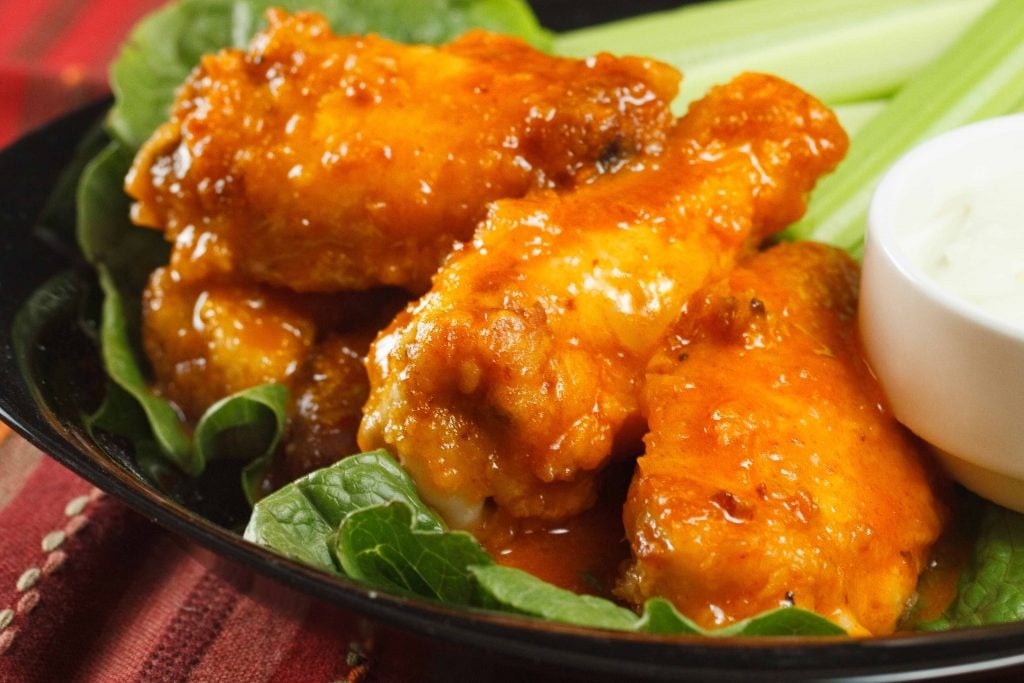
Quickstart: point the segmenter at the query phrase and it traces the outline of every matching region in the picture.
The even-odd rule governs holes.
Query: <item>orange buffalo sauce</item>
[[[953,520],[931,550],[928,566],[919,578],[916,593],[916,601],[897,630],[906,631],[914,630],[920,624],[940,617],[956,596],[960,577],[972,555],[978,528],[978,520],[972,511],[966,510],[962,498],[955,507]]]
[[[556,522],[516,518],[496,511],[472,532],[498,564],[518,568],[552,584],[577,593],[596,595],[615,600],[613,590],[630,558],[630,549],[624,533],[622,509],[631,471],[615,473],[613,481],[607,482],[597,505],[580,515]],[[930,552],[927,568],[919,578],[913,604],[908,604],[907,613],[896,628],[897,632],[914,631],[919,624],[939,618],[955,597],[959,578],[972,553],[976,522],[967,515],[967,520],[960,517],[944,532]]]
[[[622,520],[622,507],[629,480],[627,471],[608,480],[596,506],[578,515],[564,520],[548,521],[533,519],[518,519],[499,511],[487,516],[485,521],[472,532],[498,564],[520,569],[567,590],[610,598],[622,566],[630,558],[630,549],[626,540]]]

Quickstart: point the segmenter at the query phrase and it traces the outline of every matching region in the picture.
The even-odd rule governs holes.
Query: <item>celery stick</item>
[[[862,128],[888,105],[888,99],[877,99],[845,104],[836,105],[833,109],[843,127],[850,136]]]
[[[1019,0],[1001,0],[984,14],[944,53],[907,84],[892,100],[890,104],[853,137],[848,157],[834,174],[825,178],[813,194],[808,214],[788,231],[788,237],[824,241],[859,254],[863,238],[868,204],[878,179],[896,159],[917,143],[936,134],[976,120],[1013,112],[1024,102],[1024,4]]]
[[[966,25],[992,4],[990,0],[747,0],[719,0],[556,35],[553,51],[570,56],[583,56],[602,51],[650,56],[677,66],[686,74],[678,110],[713,84],[725,82],[738,73],[749,70],[774,73],[791,80],[831,105],[890,95],[955,39]]]

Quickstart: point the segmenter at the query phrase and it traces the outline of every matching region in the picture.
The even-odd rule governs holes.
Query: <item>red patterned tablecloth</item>
[[[0,681],[334,681],[362,671],[359,652],[372,653],[372,633],[362,633],[359,620],[233,565],[163,530],[58,465],[19,438],[9,434],[0,449]]]

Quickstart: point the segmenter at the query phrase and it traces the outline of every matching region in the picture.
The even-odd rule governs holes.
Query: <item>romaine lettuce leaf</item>
[[[140,294],[152,270],[168,262],[170,248],[159,232],[133,226],[129,219],[130,199],[123,191],[124,179],[132,162],[133,152],[117,141],[111,141],[86,165],[78,182],[76,201],[77,240],[83,255],[91,265],[105,267],[119,285]],[[139,329],[138,307],[133,306],[128,322],[135,331]]]
[[[395,501],[350,512],[340,524],[333,548],[339,565],[348,577],[382,590],[424,597],[455,605],[475,605],[475,584],[471,570],[474,565],[490,563],[490,558],[478,542],[467,532],[416,529],[413,523],[413,509],[407,501]]]
[[[960,578],[956,598],[939,619],[919,625],[921,630],[946,630],[954,628],[1024,620],[1024,515],[990,504],[986,504],[972,557]]]
[[[436,515],[419,500],[412,481],[402,468],[384,451],[374,451],[348,457],[329,467],[318,470],[289,484],[256,503],[244,535],[247,540],[274,549],[284,555],[318,568],[339,574],[339,569],[332,556],[333,537],[344,518],[351,512],[401,500],[413,511],[412,529],[435,532],[444,530],[444,526]]]
[[[194,435],[190,436],[179,413],[171,403],[151,392],[143,369],[144,365],[128,323],[130,308],[109,267],[98,263],[97,268],[104,297],[101,328],[101,353],[108,376],[141,406],[159,449],[168,460],[189,476],[198,476],[204,471],[208,462],[215,458],[240,458],[252,461],[243,471],[243,488],[251,504],[260,496],[260,485],[285,429],[288,392],[284,386],[267,384],[240,391],[212,405],[198,422]],[[106,401],[92,423],[101,428],[109,422],[101,416],[112,409]],[[150,451],[146,449],[147,471],[154,468]],[[121,431],[124,436],[138,436],[139,428]],[[137,452],[147,440],[136,445]]]
[[[602,598],[578,594],[553,586],[530,574],[514,568],[492,565],[470,567],[484,597],[482,603],[487,607],[583,626],[644,632],[665,635],[742,636],[845,636],[843,629],[819,615],[799,608],[787,607],[776,609],[716,630],[704,629],[677,611],[670,602],[661,598],[652,598],[646,601],[642,614],[638,617],[631,611]]]
[[[373,588],[408,595],[597,628],[667,634],[734,635],[843,635],[843,630],[818,615],[795,608],[778,609],[714,632],[704,630],[682,615],[667,600],[649,599],[641,616],[606,599],[566,591],[518,569],[495,565],[482,547],[469,533],[447,530],[440,518],[421,502],[411,479],[385,450],[355,455],[293,482],[255,504],[244,538],[314,567],[351,578]]]
[[[84,417],[84,425],[94,440],[99,440],[102,432],[124,438],[130,444],[135,463],[145,479],[165,491],[175,489],[181,478],[181,471],[174,466],[156,440],[145,413],[138,401],[118,384],[109,379],[101,406],[93,413]]]
[[[710,633],[709,635],[754,637],[761,636],[833,636],[846,635],[845,631],[819,614],[795,607],[781,607],[755,616]]]
[[[240,391],[217,402],[208,409],[197,424],[192,443],[198,460],[204,464],[216,458],[239,458],[252,460],[242,471],[243,489],[250,506],[263,496],[262,484],[269,470],[278,445],[286,429],[286,413],[289,396],[288,388],[278,384],[263,384]]]
[[[109,378],[140,405],[159,451],[180,470],[195,477],[202,473],[210,459],[223,457],[256,459],[243,473],[244,487],[250,499],[258,495],[258,484],[285,429],[286,388],[268,385],[246,389],[211,406],[199,421],[193,440],[175,406],[150,391],[139,341],[141,292],[151,272],[168,261],[169,248],[159,232],[133,226],[128,219],[129,201],[121,185],[133,158],[122,142],[111,141],[82,171],[77,194],[77,239],[83,255],[96,268],[104,296],[100,332],[101,353]],[[124,415],[112,419],[112,403],[107,401],[89,423],[132,439],[144,471],[157,472],[149,440],[138,436],[146,431],[144,425],[132,426],[124,424]],[[116,408],[124,414],[125,396],[117,395]]]
[[[157,232],[133,227],[128,220],[129,200],[122,188],[124,177],[131,163],[131,153],[119,142],[110,142],[84,169],[78,185],[77,200],[77,239],[83,255],[97,270],[104,297],[100,341],[104,364],[111,379],[136,400],[145,412],[157,443],[166,456],[189,474],[199,473],[192,458],[189,438],[182,426],[177,413],[170,404],[150,393],[137,354],[141,304],[139,294],[150,272],[167,260],[168,247]]]
[[[191,446],[190,439],[182,424],[178,414],[170,403],[151,393],[131,338],[132,330],[128,322],[128,307],[109,267],[100,263],[97,267],[104,296],[101,331],[101,352],[106,370],[111,379],[136,400],[143,409],[159,446],[169,459],[186,473],[195,476],[202,472],[202,467]]]
[[[476,566],[471,570],[480,586],[483,606],[493,609],[538,617],[548,620],[578,625],[616,630],[636,630],[637,617],[631,610],[621,607],[606,599],[588,595],[580,595],[550,584],[522,570],[492,564],[488,566]]]

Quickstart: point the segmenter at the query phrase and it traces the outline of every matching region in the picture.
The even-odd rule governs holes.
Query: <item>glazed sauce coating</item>
[[[170,118],[140,150],[125,187],[136,200],[132,216],[138,224],[162,229],[175,245],[173,267],[188,280],[223,271],[293,290],[328,292],[391,284],[422,292],[455,240],[469,239],[491,200],[525,195],[530,189],[571,186],[579,172],[600,170],[617,159],[661,146],[673,119],[668,107],[677,90],[679,74],[670,67],[649,60],[601,55],[584,61],[551,57],[512,37],[473,31],[443,47],[401,45],[375,36],[334,36],[321,15],[270,11],[270,27],[256,36],[248,50],[228,50],[206,56],[179,92]]]
[[[631,553],[623,529],[621,512],[632,469],[631,463],[623,463],[609,472],[602,482],[596,504],[580,514],[561,520],[546,520],[515,518],[498,510],[485,518],[485,522],[471,530],[497,563],[521,569],[557,586],[579,593],[614,599],[612,591]]]
[[[469,245],[455,253],[436,277],[431,291],[397,318],[376,341],[369,358],[371,393],[359,438],[362,448],[388,447],[398,454],[424,496],[457,528],[477,524],[488,499],[513,516],[561,519],[589,508],[596,498],[596,473],[614,459],[635,454],[644,426],[638,403],[644,367],[691,292],[728,272],[738,259],[803,212],[806,192],[844,155],[847,139],[830,111],[798,88],[773,77],[749,74],[712,91],[676,124],[662,154],[642,156],[570,193],[539,192],[523,199],[497,202]]]
[[[316,326],[313,317],[296,306],[292,294],[257,285],[225,281],[198,284],[186,283],[170,267],[155,270],[144,293],[143,314],[143,339],[145,351],[153,370],[156,392],[177,405],[189,421],[196,421],[208,407],[218,400],[240,390],[268,382],[287,383],[301,366],[315,342]]]
[[[369,383],[364,362],[365,356],[376,330],[366,328],[345,334],[332,334],[319,343],[292,384],[292,402],[289,408],[289,427],[284,439],[283,457],[276,461],[268,488],[273,490],[314,470],[331,465],[346,456],[360,452],[355,440],[364,405],[369,393]]]
[[[152,370],[154,391],[176,405],[188,423],[194,424],[213,403],[240,390],[273,381],[290,389],[289,419],[282,455],[276,459],[268,490],[358,451],[356,434],[369,389],[364,359],[371,340],[405,303],[407,297],[401,290],[385,289],[327,295],[302,294],[231,278],[214,278],[197,282],[186,281],[169,267],[155,270],[144,293],[142,340]]]
[[[664,596],[701,625],[715,628],[788,603],[821,613],[854,634],[892,633],[914,596],[916,584],[948,516],[937,473],[919,445],[886,409],[883,394],[861,355],[854,324],[859,268],[845,253],[819,244],[782,244],[752,258],[723,281],[696,294],[649,367],[644,397],[650,428],[625,507],[624,521],[636,561],[620,587],[620,595],[637,604],[651,596]]]

